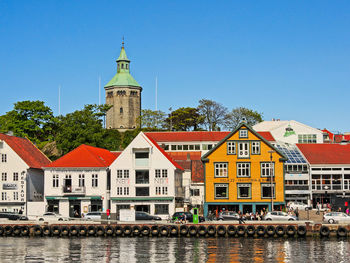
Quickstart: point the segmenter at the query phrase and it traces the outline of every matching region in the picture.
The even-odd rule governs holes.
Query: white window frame
[[[214,184],[214,198],[217,199],[228,199],[229,197],[229,184]],[[217,197],[216,190],[217,187],[226,187],[226,196],[224,197]]]
[[[7,162],[7,154],[2,154],[2,162]]]
[[[7,181],[7,173],[5,172],[3,173],[2,174],[2,181]]]
[[[79,180],[78,184],[79,182],[79,187],[85,187],[85,175],[83,174],[79,174]]]
[[[260,166],[261,168],[261,177],[271,177],[271,169],[270,165],[271,163],[269,162],[261,162]],[[275,175],[274,161],[273,163],[272,161],[272,176],[274,177]]]
[[[248,184],[246,183],[237,183],[237,198],[240,199],[251,199],[252,197],[252,186],[249,182]],[[240,192],[239,188],[241,187],[249,187],[249,196],[247,197],[242,197],[240,196]]]
[[[237,162],[237,177],[250,177],[251,175],[251,164],[248,162]]]
[[[168,187],[162,187],[162,195],[168,195]]]
[[[116,175],[117,179],[121,179],[123,176],[123,170],[118,169],[117,172],[117,177]]]
[[[218,178],[224,178],[228,177],[228,163],[226,162],[215,162],[214,165],[214,177]]]
[[[168,170],[166,169],[162,169],[162,178],[167,178],[168,176]]]
[[[248,138],[248,129],[240,129],[239,132],[239,138]]]
[[[260,153],[261,145],[260,141],[252,141],[251,146],[251,154],[254,155],[259,155]]]
[[[263,194],[263,187],[269,187],[271,190],[271,184],[269,183],[262,183],[261,186],[261,199],[271,199],[271,197],[264,197]],[[277,198],[275,196],[276,192],[275,189],[276,185],[274,183],[273,186],[273,199]]]
[[[234,141],[227,141],[227,154],[234,154],[232,155],[236,154],[236,142]]]
[[[59,187],[59,175],[58,174],[54,174],[52,179],[53,181],[53,188],[55,188]]]
[[[241,141],[243,142],[238,142],[238,147],[237,147],[238,149],[237,150],[238,158],[248,158],[250,157],[250,153],[249,148],[250,145],[248,141]]]
[[[98,174],[92,174],[92,187],[94,188],[98,187]]]
[[[123,171],[124,177],[124,179],[128,179],[129,177],[129,170],[127,169]]]

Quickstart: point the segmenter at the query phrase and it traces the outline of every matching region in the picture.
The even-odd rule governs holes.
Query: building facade
[[[119,57],[117,60],[117,74],[105,85],[106,104],[113,106],[106,114],[106,129],[117,129],[121,131],[130,130],[135,129],[139,124],[139,120],[141,113],[141,96],[142,88],[130,74],[130,60],[127,58],[123,43]]]
[[[344,207],[348,206],[350,201],[350,144],[337,144],[297,144],[297,146],[310,165],[310,179],[312,203],[315,208],[317,203],[319,203],[325,206],[331,205],[334,209],[342,208],[344,212]]]
[[[264,131],[269,131],[277,142],[283,142],[291,144],[302,143],[323,143],[325,134],[320,130],[294,120],[286,121],[282,121],[278,119],[274,119],[271,121],[264,121],[257,124],[253,126],[253,129],[259,132]]]
[[[208,216],[208,211],[217,211],[224,208],[231,211],[253,212],[258,211],[264,208],[271,210],[272,202],[274,207],[285,205],[284,188],[284,173],[283,164],[286,159],[283,154],[260,135],[251,128],[245,124],[241,124],[237,129],[230,133],[211,150],[202,157],[205,167],[205,191],[204,214]]]
[[[20,212],[21,211],[26,215],[31,215],[32,212],[27,209],[30,203],[43,201],[44,185],[44,174],[42,167],[50,164],[51,162],[40,150],[27,139],[3,134],[0,134],[0,159],[1,188],[0,211]]]
[[[117,157],[119,153],[113,153],[104,149],[86,145],[82,145],[50,164],[44,167],[45,175],[45,191],[46,211],[58,213],[68,217],[79,217],[84,213],[95,211],[105,211],[109,208],[110,180],[110,171],[109,166]]]
[[[110,165],[111,173],[111,213],[116,213],[118,218],[120,209],[127,209],[132,208],[138,211],[144,211],[161,217],[165,219],[176,211],[176,207],[183,207],[183,199],[184,197],[182,183],[182,178],[183,168],[169,157],[167,153],[153,140],[141,132],[140,132],[113,163]]]

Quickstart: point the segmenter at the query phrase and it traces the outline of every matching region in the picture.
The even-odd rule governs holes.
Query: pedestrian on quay
[[[242,212],[239,216],[239,224],[244,224],[245,223],[244,218]]]
[[[320,213],[320,207],[321,205],[318,201],[316,206],[317,210],[316,215],[319,215]]]
[[[347,207],[346,212],[347,215],[349,215],[350,211],[349,212],[349,207]]]
[[[297,219],[299,220],[299,212],[297,207],[294,212]]]

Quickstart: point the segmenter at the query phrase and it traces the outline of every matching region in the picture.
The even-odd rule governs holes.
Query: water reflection
[[[141,263],[156,262],[242,262],[349,262],[350,256],[350,246],[348,240],[328,239],[279,239],[267,238],[263,239],[245,238],[132,238],[93,238],[1,238],[0,247],[0,262],[114,262]]]

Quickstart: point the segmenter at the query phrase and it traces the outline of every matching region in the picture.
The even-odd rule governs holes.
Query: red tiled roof
[[[303,154],[310,164],[350,164],[350,144],[343,145],[339,144],[297,144],[297,146]]]
[[[262,136],[265,140],[270,141],[275,141],[275,139],[270,132],[266,131],[261,131],[257,132],[257,133]]]
[[[146,134],[145,134],[146,136],[152,143],[153,144],[157,147],[166,158],[178,169],[183,170],[185,170],[176,162],[165,152],[163,148],[161,148],[155,140],[151,137]]]
[[[192,163],[192,172],[191,170],[192,182],[195,183],[204,183],[204,167],[202,161],[198,160],[193,160]]]
[[[172,159],[176,161],[181,160],[201,160],[201,152],[199,151],[191,151],[186,152],[167,152]]]
[[[29,140],[28,139],[14,136],[5,135],[0,133],[0,140],[2,140],[6,142],[18,155],[27,165],[31,168],[41,169],[42,167],[46,166],[52,162]]]
[[[326,129],[323,129],[322,132],[327,133],[329,137],[330,140],[333,141],[334,135],[334,134]]]
[[[210,131],[212,132],[206,131],[185,131],[183,132],[150,132],[144,133],[149,137],[153,139],[158,142],[188,142],[209,141],[220,141],[226,137],[230,132],[228,131]],[[257,132],[268,141],[276,141],[273,137],[270,132]]]
[[[121,153],[113,153],[105,149],[99,148],[83,144],[78,147],[50,164],[45,167],[104,167],[108,167]]]

